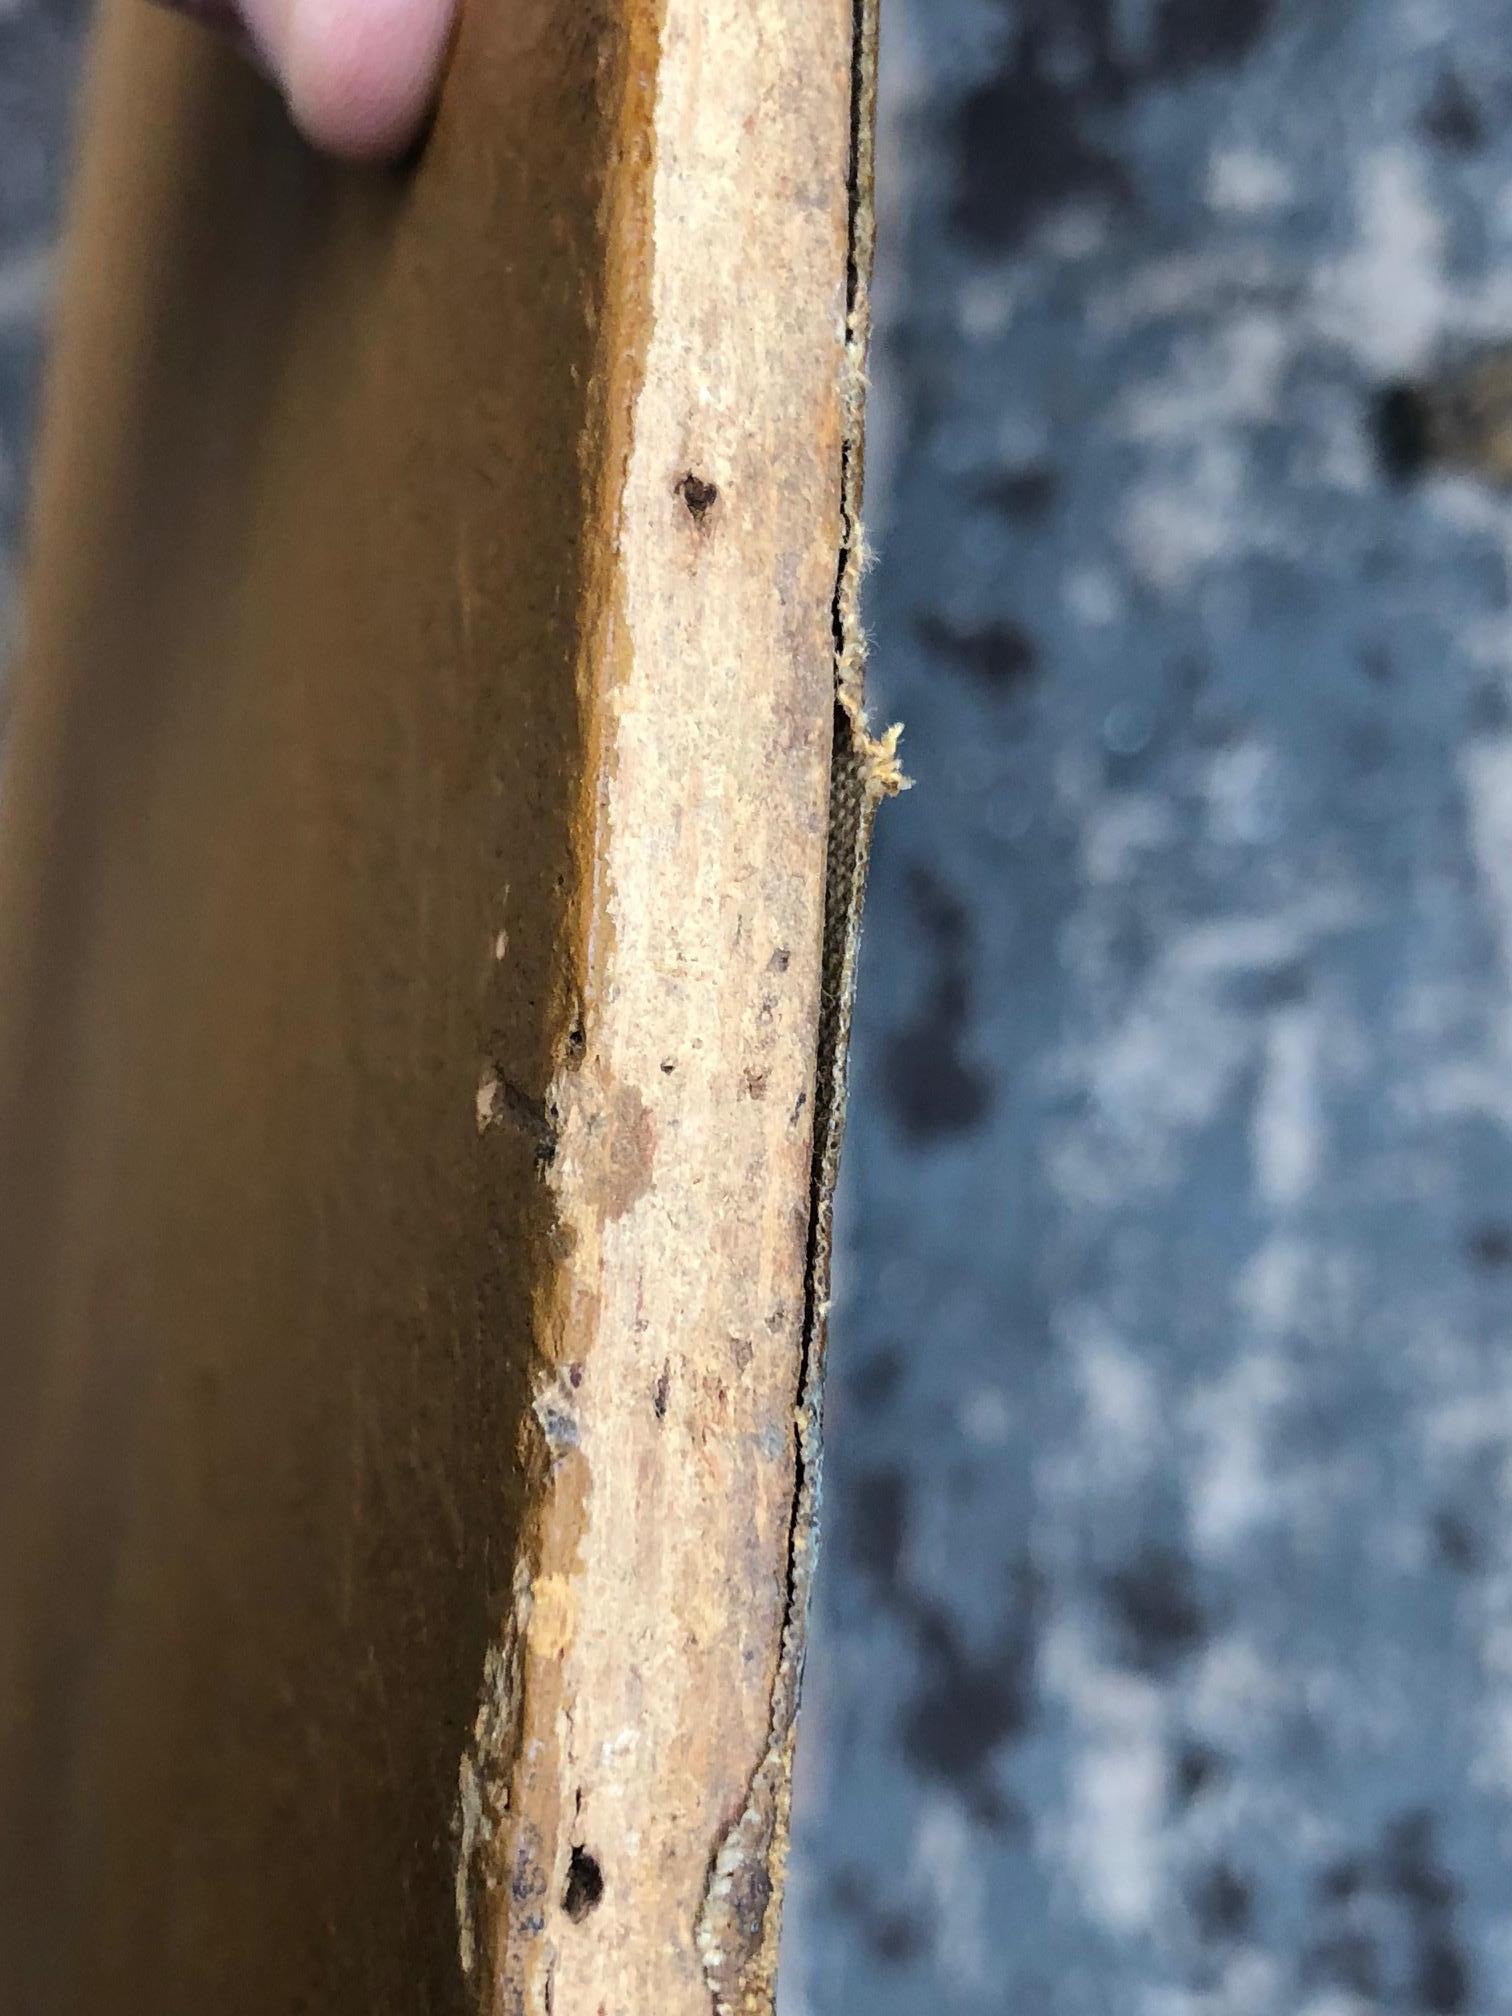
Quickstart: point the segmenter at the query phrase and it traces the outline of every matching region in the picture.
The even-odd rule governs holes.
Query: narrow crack
[[[857,594],[863,556],[860,518],[863,420],[871,248],[872,125],[875,96],[876,0],[854,0],[848,184],[849,210],[839,540],[832,605],[835,694],[819,1025],[817,1033],[804,1304],[797,1373],[794,1485],[787,1534],[783,1613],[766,1751],[753,1774],[744,1808],[718,1846],[698,1923],[697,1940],[717,2016],[770,2009],[775,1991],[774,1871],[780,1868],[790,1794],[791,1757],[807,1633],[821,1439],[821,1375],[829,1302],[833,1195],[841,1142],[858,924],[872,821],[881,798],[902,786],[894,755],[896,730],[876,743],[866,732],[861,703],[862,640]]]

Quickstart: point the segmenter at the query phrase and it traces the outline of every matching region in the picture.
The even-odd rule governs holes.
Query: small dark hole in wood
[[[718,499],[719,494],[717,486],[690,471],[681,478],[676,487],[678,493],[695,523],[701,524]]]
[[[597,1859],[584,1848],[574,1847],[571,1852],[568,1874],[563,1896],[563,1908],[572,1922],[581,1923],[601,1902],[605,1882]]]

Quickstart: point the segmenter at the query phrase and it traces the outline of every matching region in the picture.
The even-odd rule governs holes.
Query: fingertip
[[[285,0],[276,32],[275,66],[293,117],[313,144],[351,160],[390,159],[414,142],[434,101],[454,12],[454,0]]]

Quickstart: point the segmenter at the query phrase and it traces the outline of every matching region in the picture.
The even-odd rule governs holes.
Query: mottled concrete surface
[[[888,811],[877,849],[847,1180],[845,1293],[835,1343],[827,1558],[815,1662],[790,2010],[871,2015],[1272,2016],[1512,2011],[1512,716],[1507,613],[1512,507],[1467,481],[1393,486],[1379,469],[1371,422],[1381,384],[1512,330],[1512,7],[1499,0],[918,0],[892,14],[883,385],[889,410],[872,601],[879,709],[906,718],[915,793]]]
[[[905,717],[915,792],[888,810],[879,839],[859,1036],[828,1468],[829,1541],[811,1682],[789,1948],[788,2016],[1512,2016],[1512,503],[1468,480],[1389,481],[1371,433],[1380,387],[1512,332],[1512,0],[889,0],[884,258],[873,494],[878,711]],[[77,17],[49,0],[0,0],[0,539],[12,541]]]

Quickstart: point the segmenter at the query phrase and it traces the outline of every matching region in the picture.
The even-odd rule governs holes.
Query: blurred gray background
[[[857,1051],[829,1417],[828,1538],[809,1694],[788,1940],[787,2016],[1512,2016],[1512,503],[1472,479],[1391,480],[1372,433],[1381,387],[1512,332],[1512,0],[886,0],[882,259],[871,495],[876,712],[905,719],[914,792],[888,809],[878,839]],[[0,0],[0,541],[15,551],[82,11],[54,0]]]

